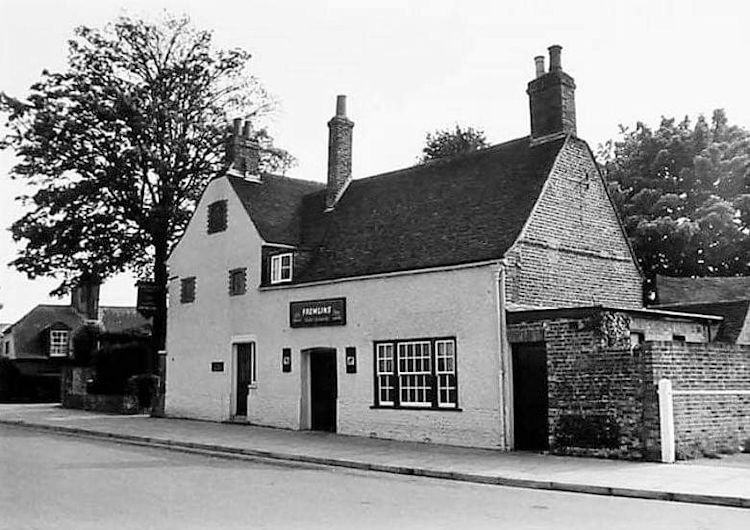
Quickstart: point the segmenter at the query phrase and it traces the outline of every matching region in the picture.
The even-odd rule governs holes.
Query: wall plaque
[[[211,371],[214,372],[223,372],[224,370],[224,362],[218,361],[220,362],[211,362]]]
[[[356,347],[345,347],[345,355],[346,373],[351,374],[357,372],[356,353]]]
[[[291,348],[282,348],[282,372],[287,373],[292,372],[292,363]]]
[[[329,299],[294,302],[290,302],[290,324],[291,328],[304,327],[327,326],[346,325],[346,298]]]

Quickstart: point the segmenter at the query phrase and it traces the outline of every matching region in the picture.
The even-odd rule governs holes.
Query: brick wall
[[[624,313],[598,311],[585,318],[552,318],[542,321],[514,323],[508,327],[511,342],[545,341],[547,350],[550,449],[552,453],[636,459],[658,460],[660,456],[660,430],[657,388],[659,378],[668,377],[673,383],[675,431],[678,459],[709,453],[736,451],[750,436],[750,395],[726,393],[733,390],[750,390],[750,347],[719,343],[649,342],[636,349],[629,347],[630,317]],[[680,391],[718,391],[723,393],[680,394]]]
[[[632,256],[601,178],[585,142],[569,138],[561,151],[527,225],[515,245],[507,252],[508,266],[507,290],[509,301],[527,306],[548,307],[563,307],[600,304],[628,308],[642,308],[641,277]]]
[[[547,350],[550,450],[554,453],[609,457],[642,458],[643,370],[641,359],[630,351],[628,317],[618,313],[599,313],[582,319],[563,318],[543,322],[515,324],[510,327],[511,340],[537,334],[542,328]]]
[[[715,342],[703,344],[672,342],[651,342],[644,345],[644,359],[651,367],[651,379],[647,382],[654,394],[659,378],[668,378],[672,381],[676,448],[677,458],[686,458],[721,452],[736,452],[750,437],[750,394],[731,394],[737,390],[750,391],[750,347]],[[653,398],[646,406],[656,410],[648,411],[648,434],[658,440],[658,402]],[[691,394],[680,394],[681,391],[696,392]]]

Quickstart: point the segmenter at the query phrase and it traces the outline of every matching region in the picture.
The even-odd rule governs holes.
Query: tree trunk
[[[155,372],[158,368],[158,351],[165,349],[166,339],[167,313],[167,303],[166,299],[168,275],[166,260],[167,260],[167,246],[166,237],[156,239],[155,244],[154,278],[156,287],[156,308],[153,319],[152,328],[152,343],[151,370]]]

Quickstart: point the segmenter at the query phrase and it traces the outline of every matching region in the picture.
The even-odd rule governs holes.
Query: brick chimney
[[[333,209],[351,180],[352,168],[352,132],[354,123],[346,117],[346,95],[337,95],[336,115],[328,122],[329,134],[328,179],[327,178],[326,206],[327,210]]]
[[[100,281],[88,275],[83,275],[79,281],[77,286],[72,289],[71,296],[71,306],[87,320],[98,320]]]
[[[541,141],[558,137],[567,134],[576,134],[575,100],[574,101],[575,83],[573,78],[562,70],[561,61],[561,46],[553,45],[548,48],[549,54],[549,71],[545,73],[544,68],[544,56],[535,57],[536,78],[528,83],[527,93],[529,97],[531,120],[531,135],[532,141]]]
[[[260,150],[258,143],[252,140],[252,127],[249,121],[244,122],[240,117],[233,120],[233,127],[231,143],[229,151],[230,162],[231,164],[228,173],[231,175],[252,179],[259,179],[259,172]]]

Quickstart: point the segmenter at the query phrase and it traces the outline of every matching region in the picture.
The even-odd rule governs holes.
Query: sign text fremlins
[[[290,303],[290,326],[294,328],[299,327],[346,325],[346,298],[334,298],[336,299],[315,300]]]

